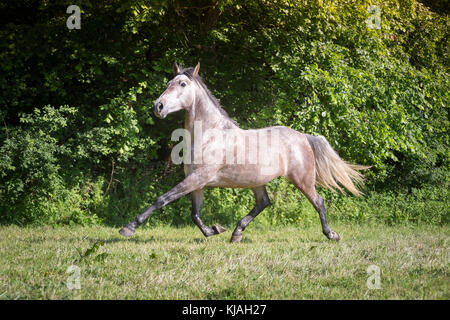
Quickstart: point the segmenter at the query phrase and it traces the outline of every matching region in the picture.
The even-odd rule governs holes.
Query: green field
[[[257,224],[249,226],[241,243],[230,244],[231,229],[218,236],[205,239],[195,227],[149,227],[139,229],[132,238],[122,238],[114,227],[30,227],[0,226],[0,299],[7,299],[446,299],[450,299],[449,254],[450,228],[426,225],[402,226],[333,224],[333,228],[340,233],[342,240],[338,243],[329,242],[321,233],[320,223],[305,229],[292,227],[264,227]],[[80,289],[68,289],[67,283],[73,284],[74,271],[67,272],[71,264],[80,267]],[[380,269],[379,289],[369,289],[367,283],[374,284],[373,274],[366,271],[372,264]]]

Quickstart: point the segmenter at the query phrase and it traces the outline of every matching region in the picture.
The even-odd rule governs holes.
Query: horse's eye
[[[187,86],[186,85],[186,83],[182,82],[181,85],[183,87]]]

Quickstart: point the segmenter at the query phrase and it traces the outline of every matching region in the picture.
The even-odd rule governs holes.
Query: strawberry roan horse
[[[285,177],[299,189],[312,204],[319,214],[323,232],[328,239],[339,241],[339,234],[331,229],[327,221],[323,198],[316,192],[315,185],[319,184],[332,190],[344,187],[355,195],[360,195],[353,182],[360,183],[364,177],[357,171],[368,167],[350,164],[340,158],[324,137],[307,135],[286,127],[280,126],[251,130],[244,130],[238,127],[237,123],[228,117],[218,101],[207,88],[198,73],[200,64],[193,68],[183,68],[174,62],[175,77],[168,83],[168,87],[156,101],[154,105],[154,112],[159,118],[164,118],[170,113],[184,109],[186,113],[185,122],[185,129],[189,136],[185,138],[188,142],[184,152],[185,179],[168,192],[159,197],[148,209],[119,231],[122,236],[131,236],[140,225],[156,210],[187,194],[191,194],[192,204],[192,219],[206,237],[218,234],[226,230],[217,223],[211,227],[206,226],[199,217],[203,199],[203,191],[205,187],[251,188],[257,201],[254,207],[237,225],[231,237],[231,242],[239,242],[242,238],[242,232],[254,218],[271,203],[264,185],[278,177]]]

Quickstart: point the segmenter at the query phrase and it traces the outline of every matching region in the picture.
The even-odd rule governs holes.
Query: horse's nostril
[[[159,111],[162,111],[163,107],[163,104],[161,103],[159,103],[158,108]]]

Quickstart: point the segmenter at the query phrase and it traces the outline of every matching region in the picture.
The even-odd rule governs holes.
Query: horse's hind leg
[[[249,214],[239,221],[233,233],[231,238],[231,242],[237,242],[241,241],[242,237],[242,232],[255,217],[266,208],[270,204],[270,200],[266,191],[265,186],[262,186],[251,189],[254,193],[256,199],[256,203],[254,207]]]
[[[290,178],[291,182],[298,188],[299,188],[311,203],[318,213],[321,222],[322,228],[323,233],[328,239],[338,241],[340,240],[338,233],[332,230],[329,225],[326,216],[326,210],[324,204],[324,200],[317,192],[313,183],[308,183],[307,185],[303,182],[298,179],[294,178]],[[308,180],[314,180],[313,178]]]
[[[310,202],[311,202],[318,213],[321,221],[323,233],[328,239],[338,241],[340,240],[339,234],[331,229],[328,223],[326,215],[326,210],[324,204],[324,200],[317,192],[313,186],[312,190],[308,190],[303,192]]]
[[[191,216],[193,221],[201,230],[205,237],[207,237],[221,233],[227,230],[221,226],[217,224],[213,225],[212,228],[205,225],[202,221],[200,217],[200,211],[202,206],[203,200],[203,189],[195,191],[191,193],[192,207],[192,212]]]

